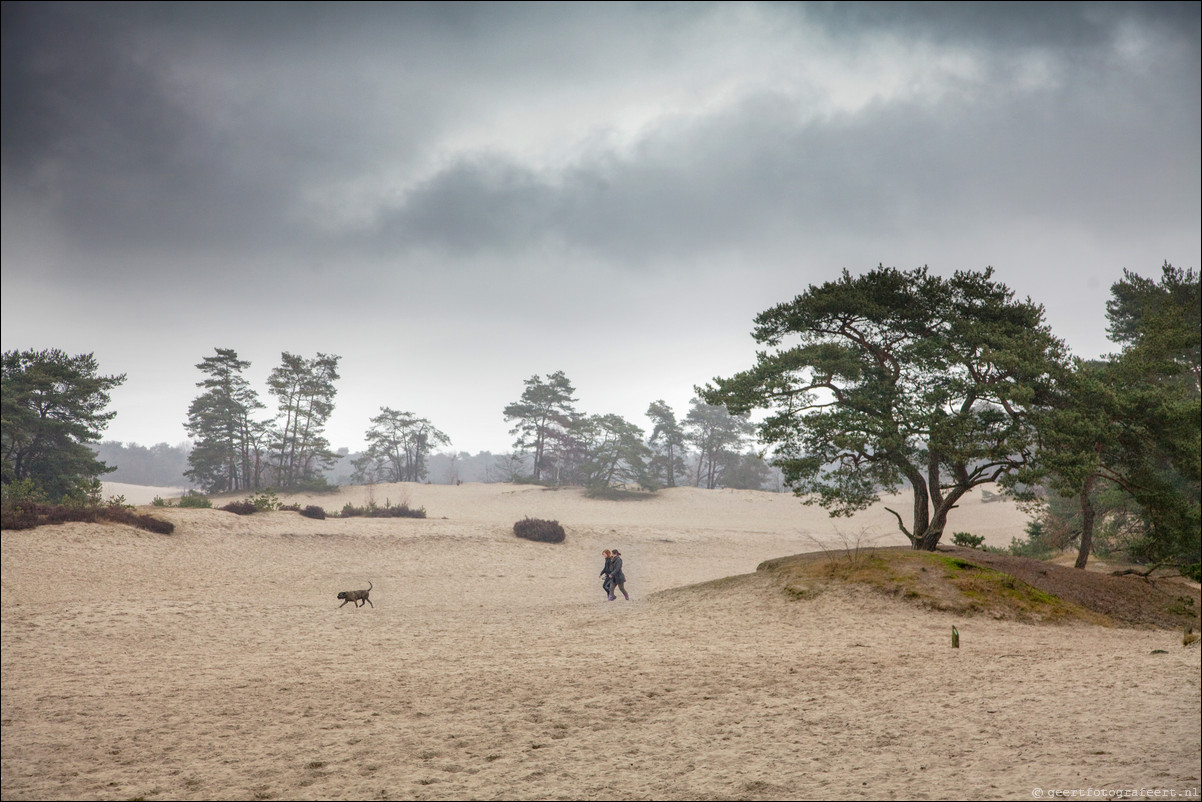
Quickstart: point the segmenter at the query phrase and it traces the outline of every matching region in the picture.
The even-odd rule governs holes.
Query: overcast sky
[[[1082,357],[1108,352],[1103,304],[1124,267],[1154,277],[1165,260],[1186,268],[1200,265],[1200,4],[537,3],[529,4],[3,3],[2,349],[51,349],[95,353],[104,374],[126,373],[105,440],[180,444],[201,361],[221,346],[252,362],[248,375],[268,403],[264,380],[284,352],[342,356],[337,407],[327,432],[333,447],[361,448],[370,417],[383,405],[427,417],[463,451],[507,451],[513,442],[501,413],[531,375],[566,371],[584,413],[617,413],[645,428],[647,404],[662,397],[683,417],[697,385],[751,366],[753,315],[848,270],[929,265],[938,274],[993,265],[1001,282],[1045,305],[1051,327]]]

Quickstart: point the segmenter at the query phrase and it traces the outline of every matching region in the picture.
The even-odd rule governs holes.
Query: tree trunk
[[[935,551],[943,532],[942,528],[937,528],[931,527],[920,537],[913,539],[913,550]]]
[[[1075,565],[1076,569],[1085,569],[1092,545],[1092,534],[1095,516],[1095,512],[1090,497],[1090,493],[1096,481],[1096,477],[1092,475],[1086,479],[1080,495],[1080,502],[1082,525],[1079,550]]]

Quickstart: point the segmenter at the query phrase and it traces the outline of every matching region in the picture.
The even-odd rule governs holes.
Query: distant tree
[[[839,514],[849,515],[878,500],[880,493],[909,485],[914,496],[909,527],[897,512],[889,510],[915,549],[935,549],[956,503],[973,487],[1007,478],[1032,460],[1037,442],[1031,413],[1047,404],[1056,381],[1065,372],[1065,348],[1044,323],[1042,306],[1014,300],[1013,292],[993,278],[993,270],[957,272],[946,280],[924,268],[907,271],[881,267],[855,278],[845,270],[840,280],[812,287],[792,301],[767,310],[756,317],[755,340],[776,350],[759,353],[755,367],[703,389],[702,398],[739,413],[762,407],[772,412],[758,428],[760,440],[775,447],[776,461],[794,492]]]
[[[763,490],[772,479],[772,470],[768,463],[754,450],[749,450],[742,453],[728,452],[720,459],[721,487],[736,489]]]
[[[649,405],[646,415],[652,422],[653,428],[649,441],[652,453],[648,468],[651,475],[665,487],[676,487],[678,477],[683,477],[687,469],[684,458],[686,453],[686,436],[671,407],[664,400],[657,400]]]
[[[188,469],[184,475],[207,492],[222,492],[260,488],[267,428],[265,423],[254,418],[256,412],[266,408],[242,373],[251,363],[240,359],[235,350],[216,348],[214,356],[204,358],[196,367],[206,375],[196,386],[204,390],[190,405],[185,430],[195,441],[188,457]]]
[[[106,440],[93,447],[98,459],[116,468],[107,478],[112,481],[142,485],[177,486],[190,484],[184,473],[188,466],[189,444],[185,442],[174,446],[162,443],[147,447],[134,443],[124,444],[116,441]]]
[[[509,453],[495,456],[493,462],[487,469],[485,477],[486,481],[491,482],[512,483],[521,479],[526,468],[526,459],[519,453]]]
[[[105,411],[110,401],[110,391],[125,382],[125,375],[101,376],[98,372],[98,363],[92,354],[71,356],[57,349],[4,352],[2,364],[0,447],[2,451],[2,480],[6,488],[15,482],[28,482],[31,489],[51,499],[85,496],[99,491],[99,477],[113,469],[97,459],[89,444],[96,443],[116,412]]]
[[[324,435],[324,428],[334,408],[335,382],[340,378],[337,369],[340,356],[319,353],[313,360],[283,352],[280,367],[273,370],[268,379],[269,392],[277,398],[278,412],[271,448],[272,467],[276,484],[283,488],[295,488],[322,477],[323,470],[339,460]]]
[[[455,485],[460,482],[459,467],[463,458],[467,458],[470,462],[470,455],[466,452],[452,452],[445,455],[447,464],[445,472],[446,484]]]
[[[352,472],[350,478],[351,483],[356,484],[369,485],[388,481],[388,472],[389,468],[385,462],[379,459],[369,452],[362,452],[351,458]]]
[[[510,434],[518,435],[514,445],[519,452],[531,454],[533,461],[533,479],[542,482],[544,472],[551,470],[558,476],[578,445],[573,430],[580,418],[574,407],[574,388],[562,370],[546,376],[545,381],[536,374],[525,382],[526,387],[520,399],[504,408],[503,414],[506,422],[517,421]]]
[[[581,465],[579,484],[590,486],[636,485],[650,489],[653,485],[648,473],[647,461],[650,456],[650,449],[643,443],[644,431],[616,414],[590,416],[579,428],[580,436],[585,446],[585,455]]]
[[[368,455],[384,468],[376,475],[384,475],[384,481],[397,482],[421,482],[427,477],[427,461],[433,447],[450,445],[449,437],[426,420],[408,412],[400,412],[383,406],[379,415],[371,419],[372,426],[366,433],[365,437],[368,444]]]
[[[734,462],[755,430],[744,413],[732,414],[725,406],[706,403],[699,398],[694,398],[684,424],[685,438],[697,451],[697,464],[694,485],[708,489],[714,489],[722,485],[724,471]]]

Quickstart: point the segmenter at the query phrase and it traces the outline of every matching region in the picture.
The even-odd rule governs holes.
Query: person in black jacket
[[[623,571],[621,554],[618,549],[611,550],[610,572],[611,582],[608,600],[612,601],[616,598],[613,592],[615,586],[622,593],[626,600],[631,599],[624,586],[625,578]]]
[[[603,583],[603,589],[609,599],[613,601],[613,589],[612,566],[613,558],[610,549],[606,549],[602,551],[605,559],[602,571],[599,575]]]

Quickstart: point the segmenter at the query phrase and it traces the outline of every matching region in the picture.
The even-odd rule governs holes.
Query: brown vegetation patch
[[[756,570],[773,576],[787,595],[800,600],[815,595],[831,582],[850,582],[933,609],[1034,622],[1085,622],[1120,626],[1174,628],[1199,625],[1200,590],[1173,580],[1152,581],[1134,576],[1114,576],[1070,568],[1027,558],[954,547],[941,548],[938,552],[921,552],[902,547],[852,551],[834,551],[798,555],[765,561]]]
[[[147,514],[139,514],[124,506],[119,505],[99,506],[71,505],[51,505],[32,502],[22,502],[5,506],[0,511],[0,528],[13,531],[73,522],[105,522],[129,525],[157,534],[173,534],[174,524]]]

